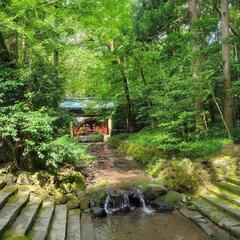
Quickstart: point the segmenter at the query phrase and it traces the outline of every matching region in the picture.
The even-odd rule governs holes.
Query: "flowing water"
[[[96,240],[210,240],[210,238],[196,225],[191,221],[183,216],[176,210],[169,214],[155,213],[146,206],[141,190],[138,190],[138,194],[140,201],[140,208],[131,211],[130,213],[122,215],[113,215],[120,208],[124,209],[131,208],[131,204],[129,204],[129,196],[123,193],[123,194],[119,201],[112,201],[111,196],[107,198],[104,206],[105,210],[108,214],[108,217],[102,219],[98,218],[94,218],[94,227],[96,236]],[[131,188],[133,182],[138,179],[150,179],[150,177],[145,174],[141,165],[126,155],[110,148],[105,144],[94,144],[89,147],[89,151],[96,155],[96,163],[92,170],[88,174],[88,183],[91,185],[97,185],[102,180],[106,180],[110,185],[118,188],[122,186],[130,186]]]
[[[210,238],[198,227],[195,224],[184,217],[176,210],[170,214],[162,214],[158,213],[152,214],[148,214],[144,213],[141,209],[137,209],[126,215],[108,216],[107,218],[99,219],[94,219],[94,226],[95,230],[96,240],[210,240]]]
[[[152,208],[148,207],[147,207],[145,202],[143,193],[141,189],[137,189],[138,194],[140,201],[142,210],[147,214],[151,214],[155,212],[154,211]]]

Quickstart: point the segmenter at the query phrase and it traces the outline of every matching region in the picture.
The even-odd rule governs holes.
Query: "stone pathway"
[[[107,144],[101,143],[97,143],[95,144],[89,144],[88,151],[96,156],[96,160],[95,164],[91,170],[88,174],[88,181],[89,185],[97,185],[103,182],[107,182],[109,185],[117,187],[130,187],[135,181],[140,180],[151,180],[151,177],[143,171],[143,166],[131,157],[114,149],[110,148]]]

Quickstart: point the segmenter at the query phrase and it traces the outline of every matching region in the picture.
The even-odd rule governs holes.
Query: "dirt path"
[[[93,154],[97,157],[94,165],[88,174],[87,180],[89,185],[97,185],[102,182],[107,181],[109,185],[118,187],[125,186],[130,186],[137,180],[146,180],[151,178],[148,175],[144,173],[142,165],[127,155],[122,153],[117,150],[110,148],[107,144],[103,143],[98,143],[94,144],[90,144],[88,148],[88,152]]]

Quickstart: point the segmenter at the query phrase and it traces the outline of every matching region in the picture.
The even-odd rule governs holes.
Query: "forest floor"
[[[143,165],[137,162],[131,157],[114,149],[110,148],[107,144],[103,143],[97,143],[95,144],[90,144],[88,148],[88,152],[95,155],[96,159],[95,163],[89,171],[87,175],[88,175],[87,180],[88,185],[93,186],[101,184],[106,184],[115,187],[130,187],[137,181],[150,181],[153,179],[144,172],[144,168]]]

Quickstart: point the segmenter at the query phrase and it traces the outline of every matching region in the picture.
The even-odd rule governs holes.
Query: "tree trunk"
[[[3,138],[3,141],[8,145],[11,150],[12,154],[14,158],[13,161],[17,164],[19,163],[17,163],[16,148],[14,144],[13,144],[11,140],[7,137]]]
[[[201,91],[201,87],[199,82],[197,70],[198,60],[196,55],[197,55],[200,50],[200,47],[198,43],[194,40],[193,39],[192,48],[193,59],[192,64],[192,75],[194,82],[194,84],[193,84],[196,97],[195,101],[196,103],[196,109],[198,113],[198,115],[196,121],[196,129],[199,130],[203,129],[207,130],[208,128],[207,120],[204,108],[203,103],[200,98],[196,95]],[[189,17],[191,25],[192,25],[194,21],[198,20],[198,0],[189,0]],[[191,30],[194,34],[196,31],[191,26]]]
[[[127,106],[127,128],[129,132],[133,132],[134,130],[134,119],[132,109],[132,102],[130,96],[129,90],[127,77],[125,72],[124,63],[125,62],[121,61],[119,57],[116,57],[116,58],[113,63],[119,65],[120,69],[121,77],[122,83],[123,81],[124,93],[125,97]],[[111,40],[108,46],[111,53],[114,54],[115,48],[114,44],[114,40]]]
[[[54,66],[57,68],[59,64],[59,54],[58,50],[56,50],[54,51],[53,62]]]
[[[11,58],[15,65],[18,61],[18,32],[16,32],[18,31],[14,32],[11,36],[9,40],[9,51]]]
[[[127,127],[129,132],[133,132],[134,130],[134,123],[132,109],[132,104],[129,91],[128,82],[125,71],[124,66],[124,62],[120,62],[119,64],[121,73],[122,80],[124,89],[125,97],[127,105]]]
[[[229,92],[229,91],[232,87],[231,75],[230,58],[230,46],[228,42],[227,42],[230,35],[229,26],[229,5],[227,0],[221,0],[221,8],[222,28],[222,56],[223,64],[224,84],[224,110],[223,112],[224,118],[230,132],[233,130],[233,126],[234,122],[233,117],[233,98]]]
[[[4,41],[4,39],[0,31],[0,64],[4,64],[9,63],[11,62],[11,58],[6,45]]]
[[[23,34],[22,40],[22,44],[23,58],[22,60],[24,64],[28,64],[29,61],[27,47],[27,38],[25,34]]]

